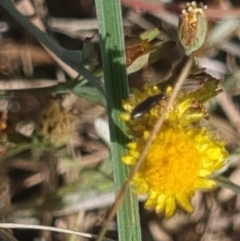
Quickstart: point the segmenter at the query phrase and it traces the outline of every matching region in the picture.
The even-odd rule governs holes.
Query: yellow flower
[[[183,93],[177,99],[168,114],[160,131],[156,136],[150,147],[142,165],[133,178],[132,183],[137,194],[147,194],[148,198],[145,204],[146,208],[153,208],[158,212],[164,212],[167,218],[175,212],[177,206],[181,207],[188,212],[192,212],[192,208],[190,200],[196,190],[199,189],[209,190],[215,187],[215,183],[211,178],[212,173],[218,170],[225,164],[228,154],[224,148],[224,143],[216,139],[210,131],[197,125],[199,120],[206,116],[206,111],[204,107],[198,108],[193,108],[194,98],[189,98],[187,93]],[[129,150],[126,156],[122,157],[124,163],[131,166],[135,165],[138,158],[147,141],[151,131],[158,118],[162,114],[166,100],[161,101],[146,114],[140,118],[136,119],[126,118],[137,104],[145,99],[147,94],[152,92],[156,93],[160,91],[154,87],[145,86],[144,93],[135,95],[136,91],[134,92],[134,96],[143,96],[134,103],[134,98],[124,102],[124,108],[128,111],[123,115],[128,127],[128,132],[133,136],[133,141],[127,145]],[[171,95],[171,88],[168,88],[167,95]]]

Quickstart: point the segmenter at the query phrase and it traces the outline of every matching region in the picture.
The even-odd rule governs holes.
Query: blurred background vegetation
[[[110,144],[102,64],[95,4],[93,0],[22,0],[13,2],[14,6],[34,24],[48,35],[54,42],[43,42],[38,40],[0,5],[0,163],[1,167],[0,180],[0,216],[2,222],[45,225],[98,234],[114,201],[114,188],[112,162],[109,148]],[[216,78],[221,79],[221,86],[223,93],[207,104],[210,112],[210,121],[212,128],[220,134],[226,142],[230,154],[229,163],[224,175],[236,184],[240,185],[239,151],[240,111],[239,113],[240,73],[239,67],[240,61],[240,2],[236,0],[210,0],[203,3],[208,5],[207,13],[209,30],[205,45],[196,53],[199,58],[199,65]],[[144,83],[167,85],[176,79],[182,66],[183,53],[178,43],[176,30],[180,13],[184,6],[185,2],[174,0],[122,0],[123,25],[125,42],[128,83],[130,88],[141,88]],[[227,189],[218,188],[212,193],[197,193],[193,201],[195,210],[191,215],[179,211],[175,216],[168,220],[152,211],[144,210],[140,199],[140,212],[142,240],[151,241],[189,240],[193,241],[228,240],[240,240],[240,201],[236,193]],[[79,237],[46,231],[26,230],[14,230],[12,234],[0,229],[2,240],[25,240],[87,240]],[[109,227],[108,236],[117,241],[116,220]],[[139,33],[145,33],[153,38],[147,42],[143,37],[139,37]],[[112,50],[111,55],[118,57],[119,52]],[[151,48],[157,49],[154,56]],[[61,48],[51,48],[55,44]]]

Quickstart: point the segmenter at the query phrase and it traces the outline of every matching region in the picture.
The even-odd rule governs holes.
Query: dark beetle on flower
[[[136,119],[142,116],[152,109],[155,106],[162,100],[167,98],[165,94],[163,93],[159,93],[161,94],[158,94],[151,96],[147,98],[136,106],[132,111],[131,113],[131,117],[132,119]]]
[[[187,94],[188,98],[192,98],[194,103],[198,103],[201,102],[203,103],[210,99],[214,97],[222,91],[221,89],[218,89],[218,84],[219,86],[220,79],[217,79],[208,74],[204,72],[199,72],[201,73],[193,74],[189,74],[189,75],[186,79],[184,84],[181,89],[181,92]],[[135,107],[132,111],[131,114],[131,119],[135,119],[139,118],[144,115],[163,100],[167,98],[166,94],[162,93],[161,93],[154,95],[147,98],[143,101],[137,105]]]

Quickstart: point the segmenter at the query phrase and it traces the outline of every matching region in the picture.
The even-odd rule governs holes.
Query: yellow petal
[[[166,198],[166,204],[165,211],[165,215],[167,218],[173,215],[173,214],[176,209],[176,205],[175,198],[172,196],[168,196],[170,197]]]
[[[135,164],[136,159],[134,157],[127,155],[125,156],[123,156],[122,159],[123,162],[128,165],[132,165]]]
[[[185,210],[190,213],[193,212],[193,208],[190,202],[190,198],[188,196],[184,195],[177,195],[177,203]]]

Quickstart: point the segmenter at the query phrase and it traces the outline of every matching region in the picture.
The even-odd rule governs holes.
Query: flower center
[[[199,177],[199,171],[201,167],[200,159],[201,160],[199,151],[194,147],[194,142],[187,134],[182,128],[176,128],[172,129],[165,127],[161,131],[156,137],[151,146],[147,154],[146,159],[141,168],[141,171],[144,176],[149,187],[154,190],[168,195],[175,194],[181,194],[192,193],[196,187],[196,183]]]

